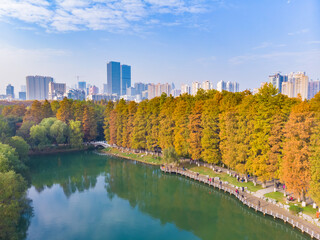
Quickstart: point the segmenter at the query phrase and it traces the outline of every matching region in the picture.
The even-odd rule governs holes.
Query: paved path
[[[164,172],[169,173],[178,174],[200,182],[202,182],[218,189],[224,191],[233,195],[241,201],[241,202],[249,207],[266,215],[266,214],[284,221],[286,223],[288,223],[293,226],[308,234],[313,238],[320,240],[320,228],[314,224],[307,221],[297,216],[291,214],[291,213],[280,206],[274,204],[263,200],[245,191],[243,193],[241,190],[239,194],[236,193],[236,188],[225,183],[220,181],[216,178],[213,182],[208,180],[207,176],[201,175],[189,170],[184,170],[180,168],[174,167],[170,168],[170,167],[163,166],[159,168]]]
[[[252,194],[257,197],[260,198],[262,198],[265,194],[269,193],[274,192],[274,187],[272,186],[267,187],[269,188],[265,188],[257,191],[253,193]]]

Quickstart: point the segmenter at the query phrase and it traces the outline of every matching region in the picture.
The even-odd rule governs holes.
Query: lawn
[[[242,187],[247,187],[249,191],[254,192],[258,191],[258,190],[262,189],[262,186],[260,185],[253,186],[255,185],[251,182],[239,182],[235,179],[237,178],[232,177],[225,173],[217,173],[215,172],[211,169],[204,167],[201,166],[199,167],[195,165],[185,165],[185,167],[192,171],[197,172],[204,175],[208,175],[211,177],[221,177],[219,178],[223,181],[226,181],[235,186]]]
[[[108,148],[103,150],[106,152],[108,152],[112,154],[116,154],[123,157],[132,159],[138,161],[153,164],[157,165],[161,165],[163,162],[161,159],[161,158],[155,156],[143,154],[141,153],[134,153],[122,152],[119,150],[115,148]]]
[[[270,192],[272,193],[268,193],[263,196],[270,198],[271,198],[283,204],[287,203],[286,202],[286,200],[283,193],[279,192]]]

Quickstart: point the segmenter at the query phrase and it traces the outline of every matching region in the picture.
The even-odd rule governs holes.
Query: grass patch
[[[289,209],[291,213],[292,213],[296,215],[300,212],[302,211],[302,210],[301,206],[297,205],[290,205]]]
[[[276,200],[276,201],[281,203],[284,204],[286,203],[286,200],[283,193],[279,192],[271,192],[264,195],[264,196],[272,199]]]
[[[307,205],[306,207],[302,208],[302,211],[303,213],[308,215],[314,218],[316,218],[316,215],[317,209],[315,209],[311,206],[313,205]]]
[[[160,165],[164,163],[163,162],[161,158],[156,156],[143,154],[144,153],[138,153],[122,152],[119,150],[115,148],[108,148],[103,150],[105,152],[106,152],[127,158],[138,161],[152,164],[156,165]]]
[[[221,177],[219,178],[223,181],[226,181],[235,186],[242,187],[247,187],[249,191],[254,192],[258,191],[258,190],[262,189],[262,186],[257,184],[256,186],[251,182],[239,182],[235,179],[237,178],[232,177],[225,173],[217,173],[215,172],[211,169],[204,167],[201,166],[199,167],[195,165],[185,165],[185,167],[192,171],[197,172],[204,175],[208,175],[211,177]]]

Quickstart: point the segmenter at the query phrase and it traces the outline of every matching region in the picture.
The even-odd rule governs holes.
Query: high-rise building
[[[235,82],[228,81],[227,83],[222,80],[217,83],[217,90],[221,92],[224,90],[226,91],[233,92],[239,92],[239,83]]]
[[[52,77],[36,76],[28,76],[26,77],[27,95],[27,100],[43,100],[48,99],[49,85],[50,82],[53,82],[53,78]]]
[[[273,84],[273,86],[279,90],[279,93],[282,93],[282,84],[283,82],[287,82],[288,80],[288,76],[284,75],[279,74],[281,73],[277,73],[273,75],[270,75],[269,78],[269,82]]]
[[[186,84],[182,84],[181,87],[181,94],[186,94],[184,93],[190,94],[191,88],[190,90],[190,86]]]
[[[135,90],[135,94],[142,94],[142,92],[148,90],[148,85],[150,84],[146,84],[139,82],[141,83],[135,83],[134,86]]]
[[[171,92],[171,85],[167,83],[163,84],[157,83],[159,84],[149,84],[148,87],[148,99],[151,99],[155,97],[158,97],[162,95],[162,93],[166,93],[168,97],[169,96]]]
[[[302,72],[297,72],[299,73],[294,74],[294,96],[297,98],[300,93],[302,100],[304,100],[308,98],[308,83],[309,81],[308,76],[304,75],[306,74]]]
[[[226,90],[226,83],[222,80],[218,82],[217,85],[217,90],[221,92],[224,90]]]
[[[121,93],[121,79],[120,62],[116,62],[112,61],[108,63],[107,64],[107,78],[108,90],[108,94],[117,94],[119,97]]]
[[[229,81],[226,83],[226,89],[225,90],[230,92],[234,92],[234,83],[233,83]]]
[[[127,65],[121,65],[121,95],[126,95],[126,91],[128,87],[131,87],[131,66]]]
[[[78,89],[82,90],[86,90],[86,82],[85,81],[81,81],[79,82],[78,83]]]
[[[22,101],[26,100],[26,92],[19,92],[19,100],[24,100]]]
[[[13,86],[10,84],[8,84],[6,88],[6,92],[7,98],[14,98],[14,86]]]
[[[320,90],[320,81],[318,80],[316,81],[310,81],[308,85],[309,85],[308,90],[308,99],[312,99]]]
[[[21,92],[26,92],[26,85],[21,85]]]
[[[294,82],[288,81],[286,82],[282,82],[282,91],[281,93],[288,96],[289,97],[295,97],[294,94]]]
[[[89,89],[89,94],[87,95],[94,95],[99,93],[99,88],[94,85],[92,86],[90,86]]]
[[[181,95],[181,90],[177,89],[172,89],[171,92],[171,94],[173,97],[177,97]]]
[[[207,90],[213,89],[212,88],[212,84],[208,81],[206,81],[202,83],[202,89]]]
[[[198,91],[201,87],[201,83],[197,82],[193,82],[192,84],[192,88],[191,91],[192,95],[196,95]]]
[[[60,83],[50,82],[49,84],[49,88],[48,99],[51,100],[62,100],[66,92],[66,84],[64,83]]]

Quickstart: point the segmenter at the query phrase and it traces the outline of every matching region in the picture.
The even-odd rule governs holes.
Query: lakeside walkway
[[[309,235],[313,238],[320,240],[320,229],[316,225],[290,213],[289,211],[274,204],[275,203],[268,202],[258,197],[253,195],[247,191],[242,191],[238,188],[232,186],[226,182],[222,182],[217,178],[211,178],[215,181],[209,181],[207,176],[201,175],[189,170],[176,167],[172,167],[160,166],[161,172],[173,174],[178,174],[186,177],[203,183],[233,195],[240,201],[244,204],[258,212],[260,212],[265,215],[269,215],[275,218],[282,220],[286,223],[288,223],[294,227],[300,229],[303,233],[307,233]],[[238,190],[238,193],[235,191]]]

